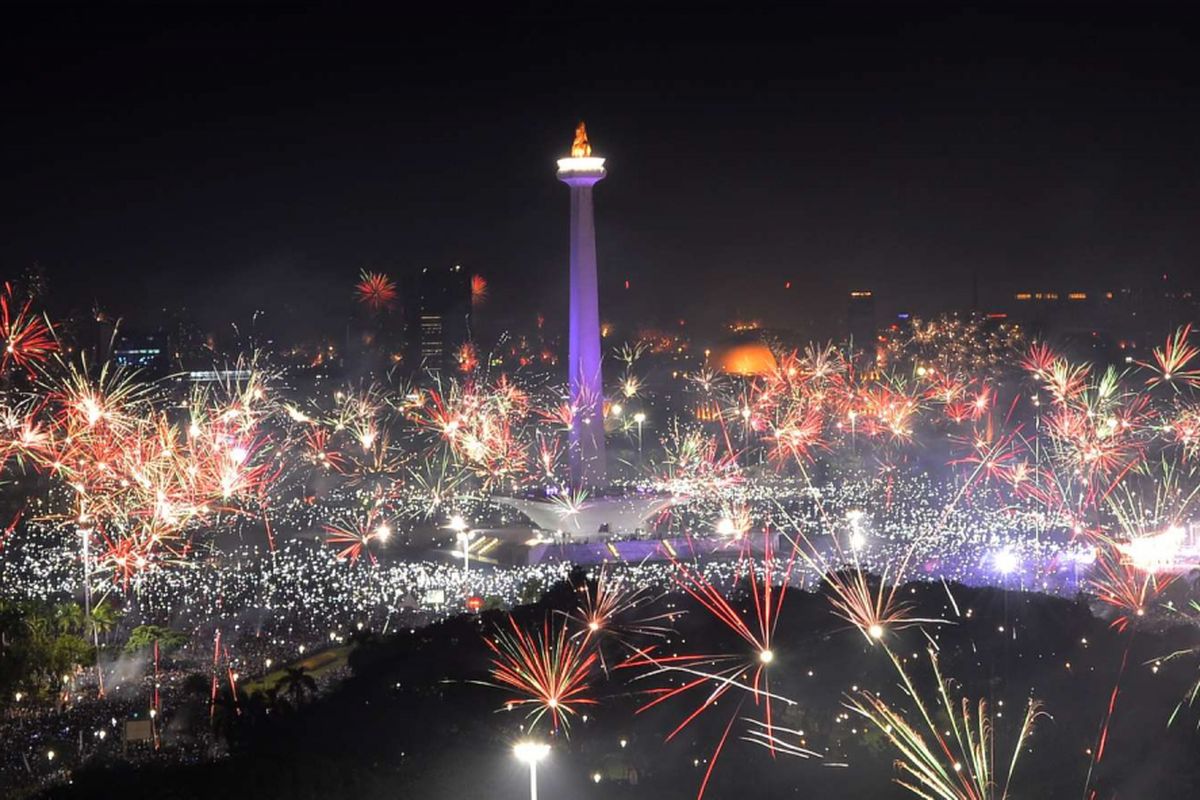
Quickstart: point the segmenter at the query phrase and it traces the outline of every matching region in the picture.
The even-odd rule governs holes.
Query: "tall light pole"
[[[98,630],[93,619],[91,576],[91,556],[90,543],[94,530],[88,526],[79,528],[78,532],[81,538],[84,582],[85,624],[92,629],[94,647],[96,652],[96,671],[99,697],[105,697],[105,691],[103,675],[99,655]]]
[[[469,577],[469,527],[464,518],[458,514],[453,514],[446,527],[455,532],[458,542],[462,548],[462,553],[464,568],[464,583],[466,583]]]
[[[592,189],[606,174],[603,158],[594,156],[582,121],[577,128],[570,157],[557,160],[557,178],[570,187],[569,314],[568,377],[571,404],[576,410],[570,433],[570,459],[573,485],[578,488],[603,483],[606,474],[598,285]]]
[[[530,772],[530,800],[538,800],[536,771],[537,764],[549,754],[550,748],[548,744],[530,741],[523,741],[514,746],[514,753],[518,759],[528,764]]]

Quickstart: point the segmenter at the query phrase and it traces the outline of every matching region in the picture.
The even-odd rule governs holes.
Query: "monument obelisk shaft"
[[[579,123],[570,158],[558,159],[558,179],[570,186],[570,293],[568,363],[568,380],[574,415],[570,436],[570,458],[572,482],[576,488],[594,486],[604,482],[606,470],[598,287],[592,187],[605,177],[604,158],[592,157],[584,123]]]

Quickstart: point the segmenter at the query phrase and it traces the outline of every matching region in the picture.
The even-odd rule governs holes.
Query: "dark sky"
[[[1192,271],[1200,253],[1200,102],[1194,29],[1183,6],[1085,3],[957,7],[919,3],[755,4],[594,2],[535,5],[396,2],[380,8],[168,5],[6,7],[0,43],[0,264],[10,277],[35,260],[47,269],[58,305],[102,304],[136,318],[143,303],[192,306],[204,319],[229,319],[261,307],[288,326],[344,313],[357,271],[367,265],[398,274],[424,266],[460,263],[489,277],[494,311],[557,311],[565,297],[567,194],[552,174],[579,118],[587,119],[597,153],[609,157],[610,176],[596,191],[605,308],[712,321],[753,313],[781,323],[842,310],[845,290],[868,285],[896,303],[968,303],[973,271],[978,271],[985,299],[1021,283],[1055,287]]]

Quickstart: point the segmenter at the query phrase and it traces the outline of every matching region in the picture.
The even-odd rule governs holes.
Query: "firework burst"
[[[0,359],[0,371],[7,370],[10,364],[22,369],[32,376],[34,367],[45,363],[48,358],[59,349],[51,327],[44,317],[33,313],[31,300],[21,302],[15,299],[12,285],[6,282],[0,297],[0,336],[4,349]]]
[[[1189,342],[1193,327],[1189,324],[1176,330],[1163,347],[1154,348],[1152,352],[1154,359],[1153,363],[1137,362],[1154,374],[1145,381],[1148,386],[1169,385],[1178,392],[1181,386],[1192,388],[1200,388],[1200,368],[1192,367],[1192,363],[1200,353],[1200,348]]]
[[[364,270],[360,274],[360,279],[355,288],[356,299],[373,312],[378,313],[391,309],[395,304],[398,298],[396,283],[389,277],[381,273]]]
[[[337,558],[354,563],[365,553],[372,564],[376,563],[376,557],[372,548],[384,544],[390,537],[393,530],[392,526],[378,507],[373,507],[362,516],[354,519],[323,525],[327,543],[342,549],[337,552]]]
[[[508,630],[501,628],[485,641],[493,654],[491,674],[496,683],[517,695],[519,699],[507,701],[505,708],[526,708],[532,730],[544,718],[548,716],[553,730],[569,731],[570,719],[579,714],[581,707],[598,704],[596,700],[588,696],[591,671],[597,661],[597,655],[587,637],[577,638],[570,635],[566,620],[552,621],[548,616],[539,630],[525,631],[510,614],[508,621]]]
[[[741,639],[746,648],[743,652],[703,654],[661,655],[655,647],[639,648],[619,667],[648,669],[640,678],[683,677],[682,684],[645,690],[651,698],[638,709],[638,713],[683,696],[699,696],[699,702],[666,737],[669,741],[732,690],[737,690],[741,696],[726,727],[711,756],[708,768],[698,791],[698,799],[702,797],[734,724],[747,698],[762,710],[762,732],[773,755],[774,703],[794,705],[794,701],[773,693],[770,688],[769,670],[776,658],[775,635],[796,556],[795,547],[783,568],[778,568],[771,542],[773,536],[767,532],[763,539],[763,555],[761,561],[754,559],[748,540],[738,570],[744,577],[744,598],[736,587],[724,592],[701,572],[673,558],[675,583],[715,620]],[[749,609],[741,608],[749,598]]]
[[[929,800],[1003,800],[1009,796],[1009,789],[1021,754],[1037,720],[1045,715],[1039,702],[1030,700],[1017,731],[1006,770],[1000,775],[993,772],[998,757],[995,736],[995,721],[985,699],[973,704],[965,697],[955,702],[940,668],[936,652],[931,647],[928,651],[937,685],[937,704],[924,700],[897,660],[893,661],[918,712],[919,722],[914,725],[906,714],[871,692],[861,691],[848,701],[847,708],[868,720],[901,754],[895,763],[902,776],[895,781],[914,795]]]

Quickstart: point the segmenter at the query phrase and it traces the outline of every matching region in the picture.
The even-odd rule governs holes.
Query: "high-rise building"
[[[595,485],[604,482],[606,471],[598,287],[592,187],[606,176],[603,158],[593,156],[585,126],[582,121],[577,128],[570,157],[557,160],[557,178],[570,187],[570,270],[568,379],[571,401],[575,411],[570,438],[570,460],[573,483],[577,486]]]
[[[460,265],[447,268],[425,268],[409,279],[407,287],[402,293],[405,307],[406,343],[406,362],[411,369],[440,369],[452,366],[463,343],[471,340],[471,316],[472,312],[470,276]]]
[[[145,378],[160,378],[167,374],[170,363],[167,348],[166,338],[162,333],[142,334],[122,330],[114,339],[111,351],[111,362],[126,368],[138,370]]]
[[[877,336],[876,307],[873,292],[868,290],[855,290],[850,292],[847,314],[848,334],[853,350],[859,354],[859,362],[861,366],[872,367],[876,364]]]

